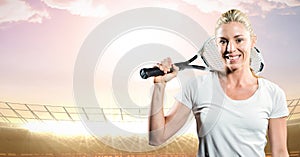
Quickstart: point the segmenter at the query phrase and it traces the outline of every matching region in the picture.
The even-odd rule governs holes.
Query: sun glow
[[[32,132],[41,133],[52,133],[56,135],[67,136],[75,136],[82,135],[86,136],[90,135],[88,131],[85,128],[80,122],[74,122],[56,121],[50,121],[48,122],[30,122],[23,125],[23,129],[24,128]]]

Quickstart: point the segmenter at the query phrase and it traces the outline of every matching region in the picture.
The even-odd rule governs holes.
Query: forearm
[[[157,145],[160,144],[166,140],[164,138],[165,122],[166,124],[165,119],[163,108],[163,104],[164,92],[166,84],[164,83],[155,83],[154,86],[150,110],[149,121],[149,143],[153,145]]]
[[[154,86],[150,110],[149,121],[149,144],[154,145],[160,145],[173,135],[174,135],[181,125],[176,125],[172,123],[167,125],[168,122],[173,119],[175,124],[181,120],[174,119],[171,117],[178,117],[182,119],[185,119],[179,115],[175,115],[176,113],[177,112],[172,112],[174,113],[167,116],[164,115],[163,106],[166,83],[177,76],[177,71],[178,73],[179,68],[173,65],[171,59],[169,58],[165,58],[158,66],[162,72],[163,70],[165,74],[166,75],[154,77]],[[179,108],[175,106],[174,110],[176,111]],[[170,71],[172,67],[173,72],[169,73]]]

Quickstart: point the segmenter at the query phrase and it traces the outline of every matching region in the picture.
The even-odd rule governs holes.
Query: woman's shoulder
[[[206,81],[212,80],[214,76],[214,74],[210,72],[206,72],[208,73],[204,73],[200,75],[194,76],[196,77],[189,78],[188,82],[191,83],[202,83]]]
[[[268,91],[273,92],[281,92],[283,91],[281,87],[277,84],[265,78],[259,78],[259,82],[261,87],[268,90]]]
[[[198,88],[199,86],[200,84],[200,86],[204,84],[209,84],[207,83],[212,82],[214,76],[213,75],[211,72],[207,72],[209,73],[204,73],[200,75],[198,75],[191,77],[184,82],[183,84],[188,87],[191,88]]]

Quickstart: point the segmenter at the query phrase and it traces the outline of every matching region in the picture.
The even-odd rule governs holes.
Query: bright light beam
[[[59,121],[61,122],[54,121],[51,121],[47,122],[30,122],[23,125],[23,129],[24,128],[32,132],[43,133],[51,133],[62,136],[77,136],[82,135],[86,136],[90,135],[88,131],[85,128],[80,122],[73,122]]]

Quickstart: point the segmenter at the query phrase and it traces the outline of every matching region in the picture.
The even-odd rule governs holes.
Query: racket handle
[[[146,79],[150,77],[157,76],[161,76],[165,74],[165,73],[158,68],[159,67],[155,67],[153,68],[144,68],[140,70],[140,76],[144,79]],[[173,71],[171,69],[171,71],[169,73]]]

